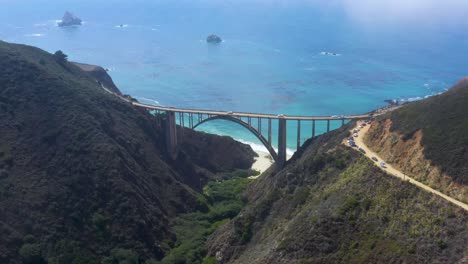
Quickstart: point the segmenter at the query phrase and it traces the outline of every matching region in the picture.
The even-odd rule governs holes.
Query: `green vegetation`
[[[105,258],[101,261],[101,264],[140,264],[139,258],[137,254],[133,251],[128,249],[116,248],[111,251],[111,255],[109,257]]]
[[[20,264],[46,261],[50,264],[70,263],[75,264],[130,263],[152,263],[163,258],[175,244],[175,230],[168,224],[178,215],[197,210],[210,213],[206,218],[215,221],[207,227],[213,229],[237,213],[243,203],[214,203],[199,195],[205,182],[211,181],[216,173],[251,167],[254,153],[250,147],[230,139],[189,130],[180,141],[181,150],[176,161],[171,160],[166,153],[164,130],[155,117],[104,91],[95,78],[68,61],[64,52],[57,52],[53,55],[37,48],[0,42],[0,216],[0,263]]]
[[[216,263],[214,257],[206,257],[205,244],[207,237],[215,231],[219,226],[223,225],[238,214],[245,204],[245,202],[242,198],[241,194],[251,180],[247,178],[251,173],[247,171],[238,170],[231,173],[224,173],[218,176],[225,179],[221,181],[210,181],[204,188],[203,196],[199,199],[202,203],[206,203],[207,210],[199,211],[182,215],[176,218],[173,224],[177,239],[168,255],[162,261],[162,263],[172,264],[173,263],[184,263],[205,264]]]
[[[25,243],[19,250],[19,254],[24,264],[43,264],[47,263],[42,256],[40,244],[35,244]]]
[[[389,117],[392,121],[391,131],[397,131],[405,136],[403,138],[411,138],[414,133],[421,129],[423,136],[422,141],[425,156],[449,175],[452,176],[454,181],[464,184],[468,184],[468,162],[466,162],[468,157],[468,84],[466,81],[465,84],[460,84],[443,94],[420,101],[411,103],[381,118]]]
[[[57,62],[58,63],[62,65],[65,65],[68,60],[68,56],[65,54],[60,50],[59,50],[55,52],[53,56]],[[42,59],[38,62],[42,65],[46,64],[44,63],[46,62]]]
[[[247,263],[254,255],[256,259],[250,263],[403,263],[435,262],[440,263],[456,263],[463,259],[466,242],[467,214],[461,209],[407,182],[387,175],[371,161],[361,156],[357,151],[343,146],[340,141],[348,135],[346,127],[341,130],[334,131],[305,143],[305,148],[301,149],[284,170],[264,175],[248,188],[250,203],[224,228],[215,233],[216,237],[209,240],[207,245],[208,255],[213,256],[220,252],[226,262],[234,260],[239,263]]]

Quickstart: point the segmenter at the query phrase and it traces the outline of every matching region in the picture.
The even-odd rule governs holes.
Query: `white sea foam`
[[[49,21],[50,22],[55,26],[59,27],[57,26],[63,21],[60,19],[57,19]]]
[[[31,34],[26,34],[23,36],[30,37],[41,37],[45,36],[45,34],[39,33],[35,33]]]
[[[246,144],[250,145],[253,150],[256,151],[262,152],[269,153],[266,147],[260,144],[258,144],[240,139],[234,138],[236,140],[244,144]],[[288,156],[292,156],[295,152],[294,150],[287,148],[287,150],[286,151]],[[276,148],[273,149],[277,152],[279,150]]]
[[[319,53],[320,55],[331,56],[341,56],[341,54],[332,52],[324,51],[323,51]]]
[[[153,103],[157,105],[160,105],[159,101],[153,99],[142,97],[134,97],[136,98],[140,100],[141,100]]]
[[[421,96],[405,98],[401,99],[393,99],[401,103],[410,102],[418,101],[424,99],[430,98],[430,97],[442,94],[444,92],[440,92],[436,93],[427,95],[421,97]]]

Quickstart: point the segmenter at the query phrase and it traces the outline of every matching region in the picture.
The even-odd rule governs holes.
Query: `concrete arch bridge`
[[[325,122],[327,127],[326,131],[330,132],[330,121],[340,121],[343,126],[347,120],[365,119],[370,117],[370,114],[331,116],[306,116],[278,115],[257,113],[204,110],[176,108],[150,105],[132,101],[132,105],[151,111],[162,112],[166,113],[165,125],[166,141],[167,150],[173,158],[176,158],[178,150],[176,129],[178,120],[179,126],[194,129],[205,123],[216,120],[226,120],[241,125],[249,131],[265,146],[276,163],[279,168],[283,167],[286,161],[287,137],[287,122],[293,122],[297,127],[297,149],[301,144],[301,126],[309,124],[311,127],[311,137],[316,136],[316,126],[317,122]],[[277,151],[273,148],[272,139],[272,129],[277,129]]]

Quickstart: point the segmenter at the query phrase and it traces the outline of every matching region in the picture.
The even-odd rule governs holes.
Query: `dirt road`
[[[363,139],[364,136],[367,132],[370,126],[368,125],[358,131],[358,137],[355,137],[354,139],[357,146],[365,150],[365,154],[361,152],[364,155],[370,159],[375,156],[378,160],[378,162],[373,161],[374,164],[383,170],[388,174],[399,178],[407,181],[426,191],[430,192],[446,200],[451,203],[463,208],[468,211],[468,205],[464,203],[450,197],[422,183],[417,181],[386,163],[386,168],[382,168],[380,165],[380,162],[385,162],[380,156],[371,150],[364,144]],[[346,139],[342,142],[346,145],[349,146]],[[357,121],[358,127],[363,121]],[[353,148],[357,151],[360,151],[356,148]]]

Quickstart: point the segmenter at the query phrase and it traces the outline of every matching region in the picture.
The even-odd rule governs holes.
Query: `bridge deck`
[[[364,119],[369,117],[369,114],[354,115],[332,116],[308,116],[286,115],[265,114],[259,113],[237,112],[233,112],[210,110],[202,110],[196,109],[178,108],[168,107],[145,104],[137,102],[132,102],[133,105],[153,110],[166,111],[186,113],[192,113],[212,115],[227,115],[241,117],[265,118],[274,119],[299,120],[331,120],[354,119]]]

